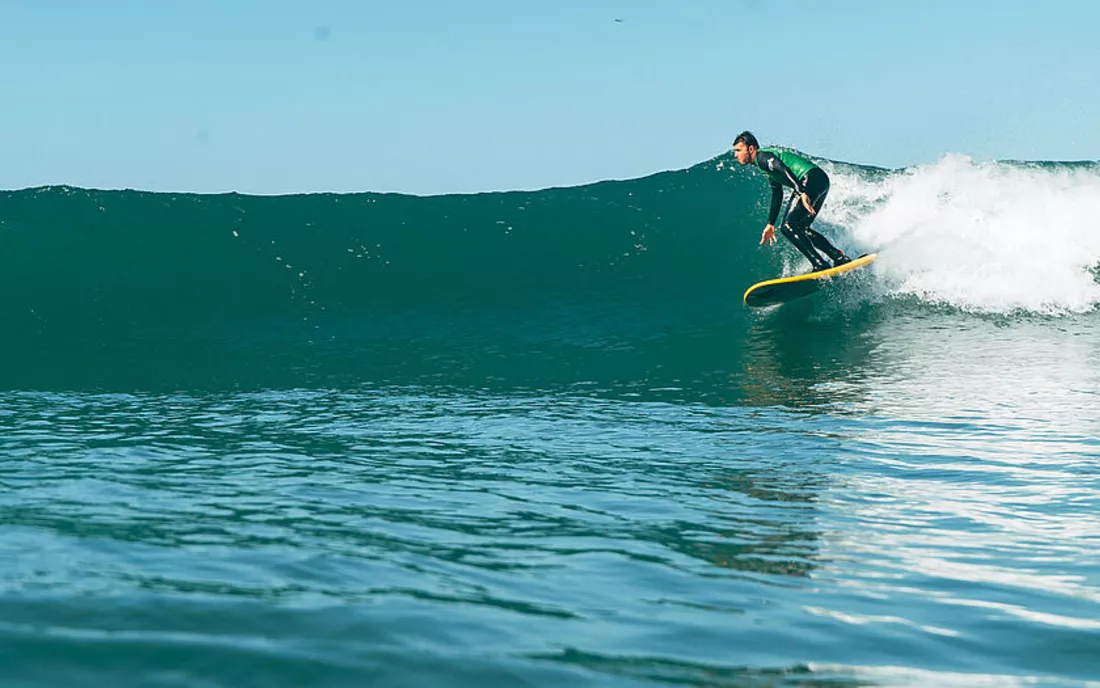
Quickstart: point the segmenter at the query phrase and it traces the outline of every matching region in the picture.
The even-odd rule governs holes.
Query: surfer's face
[[[756,149],[748,147],[744,142],[737,142],[733,147],[733,152],[738,163],[742,165],[748,164],[752,158],[752,153]]]

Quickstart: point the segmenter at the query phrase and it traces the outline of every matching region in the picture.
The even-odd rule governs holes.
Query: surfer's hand
[[[801,195],[801,200],[802,204],[809,214],[812,216],[816,215],[816,211],[813,206],[810,198],[807,193],[803,192]]]
[[[775,228],[773,224],[768,224],[763,231],[760,245],[770,244],[774,244],[776,240],[775,237]]]

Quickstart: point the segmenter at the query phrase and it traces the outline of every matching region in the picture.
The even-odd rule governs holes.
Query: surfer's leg
[[[834,265],[840,265],[851,261],[842,251],[831,244],[828,239],[819,233],[808,227],[801,231],[807,238],[814,248],[826,254],[834,263]]]
[[[812,243],[804,232],[812,221],[812,218],[801,202],[798,193],[792,193],[789,210],[784,223],[780,228],[785,237],[810,261],[814,271],[826,269],[830,266],[814,248]],[[811,193],[811,200],[815,199],[811,189],[807,183],[807,193]]]
[[[809,260],[813,267],[814,272],[826,269],[830,266],[815,250],[810,241],[803,232],[791,226],[789,221],[780,228],[785,237]]]
[[[808,217],[805,226],[801,228],[801,232],[813,247],[827,255],[834,265],[838,266],[851,261],[844,252],[832,245],[828,239],[809,227],[815,217]],[[829,178],[825,172],[819,168],[815,168],[806,173],[805,186],[815,211],[819,213],[824,204],[830,188]]]

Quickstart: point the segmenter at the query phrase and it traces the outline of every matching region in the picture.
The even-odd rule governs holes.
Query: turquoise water
[[[274,686],[415,685],[770,686],[1083,685],[1100,680],[1100,287],[1100,246],[1083,218],[1058,223],[1036,240],[1030,216],[1100,196],[1100,176],[1093,165],[982,165],[950,158],[927,168],[890,172],[831,164],[835,187],[821,227],[850,251],[880,250],[875,269],[779,310],[748,311],[739,296],[755,280],[803,268],[790,248],[756,249],[766,196],[762,182],[717,159],[678,173],[570,189],[429,198],[375,195],[264,198],[141,194],[57,188],[13,192],[0,199],[0,235],[13,264],[3,276],[6,328],[0,386],[0,663],[5,686]],[[1032,268],[1038,239],[1048,260]]]

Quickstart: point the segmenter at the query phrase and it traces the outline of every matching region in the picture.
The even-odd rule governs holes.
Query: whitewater
[[[827,217],[844,230],[858,246],[883,254],[876,266],[884,295],[909,296],[926,303],[942,304],[978,313],[1023,312],[1050,315],[1088,312],[1100,305],[1100,284],[1096,280],[1100,257],[1100,223],[1094,210],[1100,202],[1100,166],[1093,164],[1041,164],[976,162],[964,156],[951,155],[934,164],[911,168],[871,181],[846,166],[834,166],[831,208]]]

